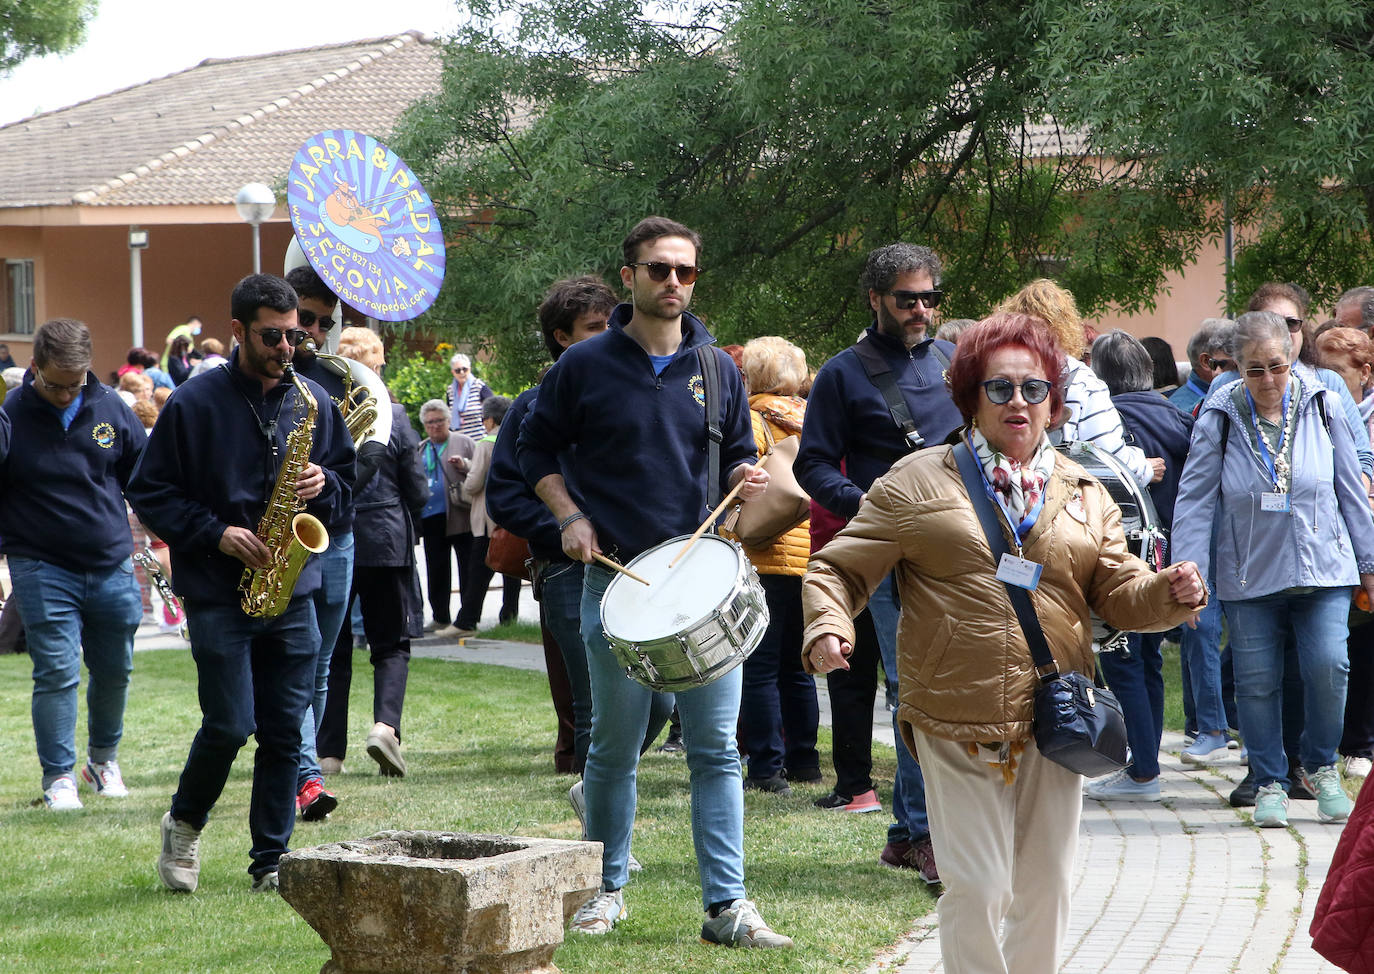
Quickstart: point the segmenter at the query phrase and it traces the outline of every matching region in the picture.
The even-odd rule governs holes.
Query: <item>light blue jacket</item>
[[[1290,433],[1293,439],[1290,509],[1286,514],[1262,511],[1261,497],[1274,489],[1267,470],[1249,444],[1249,415],[1242,416],[1231,395],[1239,379],[1211,392],[1194,428],[1189,455],[1181,478],[1171,546],[1174,559],[1194,561],[1207,578],[1213,523],[1217,530],[1214,596],[1226,601],[1253,599],[1299,586],[1330,587],[1358,585],[1360,572],[1374,572],[1374,522],[1361,479],[1352,437],[1339,409],[1333,411],[1329,392],[1309,378],[1302,385],[1296,418]],[[1230,417],[1229,439],[1224,454],[1219,443],[1224,414]],[[1330,429],[1329,434],[1316,405],[1317,396],[1326,397]]]

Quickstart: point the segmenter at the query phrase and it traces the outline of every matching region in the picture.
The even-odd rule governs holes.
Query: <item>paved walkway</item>
[[[1246,770],[1234,757],[1206,769],[1183,765],[1176,755],[1183,745],[1181,735],[1166,734],[1161,762],[1164,799],[1161,803],[1085,801],[1075,873],[1072,916],[1060,974],[1186,974],[1252,974],[1313,974],[1339,971],[1312,950],[1307,928],[1342,826],[1319,824],[1313,801],[1292,802],[1289,830],[1257,829],[1250,824],[1248,810],[1231,809],[1225,798]],[[901,974],[932,974],[943,971],[933,913],[898,947],[892,962]]]

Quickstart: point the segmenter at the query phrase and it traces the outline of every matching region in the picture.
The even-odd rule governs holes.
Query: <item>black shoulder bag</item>
[[[1026,590],[1006,582],[1009,597],[1027,641],[1040,683],[1034,698],[1033,728],[1036,744],[1041,754],[1071,771],[1091,778],[1123,769],[1127,758],[1127,738],[1121,706],[1113,694],[1099,683],[1077,672],[1061,674],[1046,642],[1040,622]],[[953,447],[960,472],[997,565],[1008,548],[977,460],[965,441]]]

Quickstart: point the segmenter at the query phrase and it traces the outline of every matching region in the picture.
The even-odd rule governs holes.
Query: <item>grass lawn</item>
[[[249,894],[247,812],[252,742],[241,755],[203,837],[200,891],[189,896],[165,892],[155,874],[159,826],[199,720],[193,663],[184,649],[137,653],[120,762],[133,794],[126,800],[103,799],[83,790],[84,811],[57,815],[42,807],[29,711],[31,683],[28,656],[0,656],[0,833],[8,848],[0,897],[0,972],[258,972],[316,974],[329,956],[316,934],[278,897]],[[630,916],[608,937],[583,939],[560,948],[554,960],[564,972],[859,972],[934,905],[920,880],[877,865],[888,817],[821,812],[810,805],[831,784],[795,787],[791,799],[746,792],[746,853],[749,890],[772,925],[799,943],[793,952],[733,951],[699,944],[700,896],[688,822],[685,760],[650,752],[641,767],[634,852],[645,866],[626,889]],[[342,804],[326,823],[299,823],[293,847],[367,836],[380,829],[409,828],[577,838],[579,828],[564,795],[572,780],[552,773],[553,716],[542,673],[418,658],[412,662],[404,729],[409,778],[381,779],[360,745],[370,725],[371,670],[362,656],[356,662],[348,773],[329,780]],[[875,777],[888,798],[895,762],[890,749],[874,748]],[[822,727],[823,768],[829,766],[830,733]],[[77,741],[86,739],[84,695]]]

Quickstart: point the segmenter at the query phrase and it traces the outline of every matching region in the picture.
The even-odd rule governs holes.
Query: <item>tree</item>
[[[72,50],[84,40],[86,23],[94,16],[98,5],[97,0],[0,0],[0,75],[7,73],[27,58]]]
[[[554,278],[591,270],[614,282],[620,237],[642,216],[662,212],[703,231],[705,268],[693,304],[723,342],[778,332],[800,342],[818,359],[852,342],[870,316],[856,281],[866,252],[898,238],[929,244],[946,260],[946,317],[977,317],[1027,280],[1050,272],[1075,292],[1083,312],[1150,307],[1167,271],[1183,269],[1205,239],[1222,231],[1225,202],[1244,218],[1265,215],[1273,184],[1254,181],[1277,152],[1209,169],[1219,138],[1147,141],[1190,96],[1218,46],[1246,48],[1248,34],[1223,39],[1224,15],[1260,6],[1277,19],[1277,0],[1083,3],[1079,0],[909,0],[713,0],[642,7],[632,0],[481,0],[470,5],[472,21],[446,48],[443,91],[407,114],[393,140],[442,207],[450,240],[449,279],[430,320],[460,341],[485,345],[514,377],[528,378],[543,358],[534,334],[533,308]],[[1145,23],[1155,6],[1219,21],[1198,43],[1154,43]],[[1313,218],[1332,204],[1313,191],[1310,172],[1292,174],[1291,198]],[[1284,107],[1296,118],[1312,73],[1289,65]],[[1292,236],[1261,230],[1253,252],[1292,246]],[[1241,105],[1251,109],[1269,88],[1252,74]],[[1308,57],[1335,41],[1314,28]],[[1334,25],[1337,10],[1365,5],[1323,0]],[[1249,12],[1244,30],[1264,30],[1265,18]],[[1263,46],[1281,64],[1279,32]],[[1113,32],[1125,19],[1147,35]],[[1185,118],[1201,128],[1213,122],[1202,112]],[[1225,100],[1224,78],[1208,94]]]

